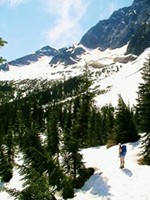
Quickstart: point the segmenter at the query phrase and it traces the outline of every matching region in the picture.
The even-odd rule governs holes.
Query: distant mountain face
[[[128,44],[125,54],[131,54],[140,55],[146,48],[150,47],[150,0],[135,0],[131,6],[120,9],[112,14],[109,19],[100,21],[86,33],[81,39],[78,45],[73,45],[68,48],[64,48],[57,50],[48,46],[44,47],[36,52],[17,59],[6,64],[0,66],[0,70],[8,71],[10,65],[17,66],[21,66],[28,65],[39,60],[43,56],[51,57],[50,61],[50,65],[56,65],[60,64],[67,65],[72,65],[76,64],[80,61],[80,57],[86,53],[86,48],[93,49],[99,48],[102,52],[108,48],[112,49],[119,48],[127,44]]]
[[[84,45],[84,46],[89,48],[94,49],[99,47],[102,50],[109,48],[113,49],[122,47],[123,46],[128,43],[129,43],[127,50],[127,53],[131,53],[137,55],[141,54],[145,49],[146,48],[150,46],[150,0],[135,0],[132,5],[133,6],[123,8],[116,11],[111,15],[109,19],[100,21],[85,34],[82,38],[80,42],[80,44]]]
[[[46,56],[53,57],[57,54],[57,50],[49,46],[46,46],[44,47],[39,50],[35,51],[35,53],[30,54],[23,57],[17,59],[8,63],[11,65],[17,65],[15,66],[23,65],[27,65],[33,62],[39,61],[38,60],[39,58],[43,56]]]
[[[22,57],[15,60],[9,62],[9,63],[1,65],[0,68],[0,70],[8,71],[9,69],[9,65],[17,66],[21,66],[28,65],[34,62],[37,62],[42,56],[53,57],[57,54],[57,50],[49,46],[46,46],[42,48],[41,49],[36,51],[33,53]]]
[[[80,46],[76,46],[76,48],[74,45],[68,48],[63,48],[59,50],[58,51],[56,56],[54,56],[50,62],[50,64],[54,65],[59,63],[63,63],[65,65],[71,65],[77,63],[79,60],[79,56],[80,56],[85,53],[85,49],[84,48]]]

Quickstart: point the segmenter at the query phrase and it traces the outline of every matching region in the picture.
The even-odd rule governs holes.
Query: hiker
[[[124,168],[125,162],[125,156],[127,151],[126,147],[127,146],[119,143],[119,150],[120,164],[120,168]]]

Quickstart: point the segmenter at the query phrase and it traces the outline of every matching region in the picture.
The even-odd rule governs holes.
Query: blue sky
[[[133,0],[0,0],[0,37],[9,43],[0,49],[0,55],[9,61],[23,56],[33,52],[41,48],[46,45],[50,46],[57,49],[70,46],[79,42],[82,36],[93,26],[100,20],[109,18],[113,11],[126,6],[130,6],[133,2]]]

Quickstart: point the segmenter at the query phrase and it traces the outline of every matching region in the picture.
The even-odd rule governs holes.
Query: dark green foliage
[[[45,147],[40,145],[40,141],[37,136],[32,135],[29,140],[27,139],[29,145],[33,145],[32,146],[25,149],[26,144],[24,144],[25,146],[21,149],[25,152],[23,153],[24,157],[24,165],[20,166],[21,170],[21,173],[24,177],[24,182],[25,180],[24,186],[28,186],[25,189],[18,194],[21,199],[26,199],[27,195],[28,191],[29,192],[33,195],[33,199],[38,199],[42,198],[42,194],[43,194],[43,198],[47,199],[51,199],[52,198],[50,194],[52,193],[55,187],[55,190],[60,191],[62,190],[62,195],[66,194],[67,192],[65,188],[69,183],[71,187],[71,183],[67,182],[66,181],[66,185],[65,185],[63,184],[66,177],[57,160],[55,162],[55,159],[51,156],[51,152],[46,151]],[[72,186],[72,190],[73,192],[73,188]]]
[[[13,108],[6,104],[5,101],[1,101],[3,102],[0,106],[0,175],[2,179],[2,181],[9,182],[12,177],[13,166],[14,162],[14,155],[15,141],[13,127],[14,127],[13,122],[14,124],[14,112],[12,112]]]
[[[4,46],[7,42],[5,41],[1,38],[0,39],[0,47]]]
[[[1,37],[0,40],[0,48],[4,46],[7,42],[3,40],[2,39]],[[0,58],[0,64],[4,62],[5,61],[7,61],[1,57]]]
[[[118,105],[116,114],[115,127],[114,126],[115,132],[115,137],[116,143],[121,143],[134,142],[138,140],[139,138],[139,137],[134,121],[131,113],[129,108],[126,105],[123,100],[121,96],[119,96]]]
[[[80,153],[79,152],[80,148],[86,146],[86,143],[88,139],[88,134],[90,118],[92,106],[92,95],[89,91],[90,82],[87,77],[88,72],[86,68],[84,75],[81,79],[81,83],[80,90],[81,94],[79,93],[77,97],[73,100],[67,103],[64,109],[63,115],[63,119],[65,119],[65,121],[63,125],[62,124],[64,136],[63,137],[63,142],[62,155],[64,159],[63,165],[67,175],[68,174],[71,177],[73,186],[76,187],[78,182],[77,177],[80,177],[81,169],[84,169],[84,166],[82,162],[82,157]]]
[[[64,130],[62,151],[61,152],[64,159],[63,160],[63,164],[66,174],[67,174],[71,177],[73,185],[76,185],[76,181],[78,176],[80,175],[79,172],[82,167],[83,169],[82,157],[80,153],[79,154],[79,149],[82,142],[82,135],[81,137],[79,136],[80,132],[78,132],[78,125],[76,128],[76,122],[77,118],[74,119],[72,114],[71,105],[70,107],[69,105],[68,113],[66,109],[64,110],[66,117],[66,122],[63,127],[64,129],[62,130]],[[78,114],[75,116],[78,117]]]
[[[12,173],[13,167],[11,161],[9,160],[9,156],[7,150],[7,146],[1,145],[0,150],[0,176],[2,180],[0,181],[5,182],[9,182],[12,177]]]
[[[89,123],[87,137],[86,142],[86,146],[89,147],[98,145],[102,144],[101,137],[101,122],[99,118],[99,111],[98,113],[94,107],[91,111],[91,113],[89,117]]]
[[[93,141],[95,143],[94,146],[97,145],[104,145],[104,141],[106,140],[105,133],[104,131],[103,133],[104,130],[102,126],[103,121],[102,117],[102,113],[100,109],[99,110],[95,108],[94,111],[96,113],[95,120],[93,121],[92,122],[93,125],[92,126],[95,124],[95,128],[92,130],[91,131],[91,137],[89,138],[90,140],[92,136],[93,139],[91,141],[95,139],[97,140]],[[93,123],[94,121],[95,123]],[[95,131],[95,135],[94,133]]]
[[[138,126],[139,126],[141,131],[146,133],[144,138],[143,145],[143,158],[145,163],[150,165],[150,54],[149,56],[145,63],[144,64],[142,71],[142,73],[143,83],[140,83],[138,94],[138,104],[136,108],[136,112],[138,116]]]
[[[49,188],[49,185],[46,179],[46,177],[42,176],[41,175],[41,174],[37,172],[38,171],[33,168],[30,168],[30,174],[28,171],[27,174],[31,175],[28,177],[26,177],[27,180],[24,185],[25,187],[21,192],[19,191],[11,191],[11,190],[8,192],[19,200],[42,200],[40,199],[47,200],[52,200],[51,192]]]
[[[12,84],[7,82],[6,80],[6,82],[0,81],[0,106],[3,102],[3,104],[11,99],[14,99],[14,90],[15,90],[12,85]]]
[[[92,168],[86,168],[88,169],[83,168],[85,169],[80,169],[80,175],[77,179],[75,188],[76,187],[77,188],[81,188],[84,184],[90,177],[91,176],[94,174],[94,169]]]
[[[88,134],[89,123],[91,112],[91,101],[90,97],[85,94],[86,95],[81,96],[80,101],[80,105],[79,109],[77,113],[77,115],[73,125],[73,128],[74,136],[75,134],[77,138],[80,138],[80,145],[81,147],[85,146],[85,142]]]
[[[73,171],[70,173],[65,174],[65,173],[61,168],[59,161],[59,144],[60,140],[64,139],[61,132],[61,138],[59,138],[59,129],[63,128],[64,130],[68,130],[69,123],[65,120],[67,116],[64,112],[64,120],[62,114],[62,106],[55,102],[56,106],[53,102],[55,98],[55,91],[60,92],[62,100],[62,93],[64,98],[67,93],[67,83],[64,90],[62,86],[61,89],[57,91],[59,88],[57,84],[55,86],[51,87],[49,92],[50,96],[47,94],[47,100],[41,96],[42,92],[38,97],[38,92],[36,91],[34,96],[34,92],[30,95],[29,93],[24,99],[19,91],[16,96],[17,98],[11,102],[9,102],[9,98],[4,100],[4,94],[1,98],[2,102],[0,109],[1,115],[0,119],[1,123],[0,136],[2,140],[0,141],[6,148],[5,153],[6,155],[1,154],[1,160],[7,169],[9,169],[7,165],[10,163],[14,163],[13,159],[16,146],[19,146],[20,151],[23,153],[24,162],[26,167],[21,166],[22,175],[24,175],[24,179],[27,186],[22,192],[16,193],[20,199],[28,199],[28,192],[34,195],[30,196],[34,199],[44,199],[41,197],[45,190],[47,191],[55,189],[62,192],[62,196],[65,198],[73,197],[74,192],[73,187],[74,184],[72,180],[72,175],[74,178],[74,183],[82,162],[81,161],[82,157],[78,152],[79,148],[72,152],[72,157],[70,161]],[[77,86],[73,84],[75,79],[74,78],[71,85],[72,89],[68,92],[68,96],[72,95],[71,92]],[[6,172],[2,169],[3,174],[0,175],[8,180],[8,170]],[[43,108],[42,105],[46,102],[50,102],[47,108]],[[43,182],[43,186],[45,189],[41,190],[39,182]],[[11,91],[12,93],[11,87],[7,94],[9,95]],[[35,181],[37,176],[39,176],[39,181]],[[45,141],[41,138],[46,136]],[[71,150],[69,146],[67,151]],[[76,94],[75,90],[72,94]],[[49,199],[49,197],[45,197],[45,199]],[[77,84],[80,82],[77,80]],[[45,95],[44,91],[42,95]],[[39,192],[35,192],[38,190],[39,188]],[[76,116],[75,112],[73,115]],[[70,83],[68,80],[68,84]],[[59,97],[58,94],[56,96]]]
[[[59,140],[58,123],[58,111],[59,113],[57,106],[54,106],[48,110],[47,127],[46,126],[47,132],[46,131],[47,137],[47,151],[51,152],[51,155],[55,155],[59,153]]]
[[[44,169],[45,160],[43,156],[42,156],[44,153],[44,148],[42,147],[39,133],[36,133],[38,132],[32,130],[32,131],[26,133],[26,135],[24,137],[24,142],[21,147],[20,147],[24,154],[24,158],[29,165],[38,170],[39,173],[42,173],[43,167]]]
[[[142,153],[141,154],[143,158],[142,161],[143,164],[150,165],[150,133],[147,133],[143,135],[142,138]]]
[[[88,146],[94,146],[101,145],[105,145],[108,139],[112,134],[112,132],[114,124],[115,119],[114,118],[114,109],[110,104],[109,106],[105,106],[100,109],[98,109],[95,107],[93,107],[92,111],[91,111],[89,127],[88,132],[88,140],[87,142]]]
[[[10,157],[8,155],[5,147],[1,145],[0,152],[0,175],[2,180],[0,181],[5,182],[9,182],[12,177],[12,171],[13,167],[11,162],[10,162],[8,158]]]
[[[7,168],[9,167],[7,166],[4,167],[8,167],[4,169],[6,170],[4,172],[3,170],[2,176],[0,177],[2,177],[1,181],[4,182],[9,182],[11,179],[13,175],[12,170],[12,168]]]
[[[114,108],[111,106],[113,105],[110,105],[102,107],[101,111],[102,115],[102,124],[103,140],[103,144],[107,144],[106,143],[108,139],[109,138],[111,137],[113,128],[114,126],[115,121],[114,114]]]
[[[73,181],[69,180],[70,179],[66,177],[66,178],[63,179],[62,183],[63,187],[62,191],[62,195],[64,199],[73,198],[74,196],[74,192],[72,182]]]
[[[150,117],[150,55],[149,57],[144,65],[143,70],[142,68],[142,73],[143,83],[140,83],[138,94],[138,99],[137,112],[139,119],[139,124],[143,132],[147,132],[150,133],[150,125],[149,121]]]

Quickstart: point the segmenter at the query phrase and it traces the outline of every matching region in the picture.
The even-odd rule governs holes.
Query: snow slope
[[[19,66],[9,66],[9,71],[5,72],[0,70],[0,81],[13,80],[18,82],[25,79],[38,79],[40,80],[45,79],[50,80],[67,79],[82,74],[86,64],[89,68],[92,74],[93,84],[91,88],[97,94],[95,98],[95,102],[98,106],[102,106],[110,103],[114,106],[117,106],[118,102],[118,95],[120,93],[126,104],[130,104],[130,106],[136,105],[137,93],[139,84],[142,80],[141,79],[141,69],[150,51],[150,48],[146,49],[139,57],[135,57],[135,59],[132,59],[125,62],[121,60],[127,60],[129,56],[134,57],[133,55],[125,55],[127,44],[124,47],[116,49],[106,49],[105,51],[101,51],[98,49],[91,50],[84,47],[86,53],[79,57],[79,61],[77,64],[65,66],[62,62],[57,65],[50,65],[49,63],[52,57],[43,56],[36,62],[31,63],[30,65]],[[101,91],[105,91],[102,95]]]
[[[108,149],[106,149],[106,146],[94,148],[86,149],[83,150],[84,160],[88,167],[93,167],[97,169],[95,173],[85,184],[82,189],[77,191],[76,196],[73,200],[132,200],[150,200],[150,166],[143,166],[137,164],[138,154],[140,151],[140,142],[133,143],[127,144],[128,154],[127,152],[125,168],[120,170],[119,166],[118,149],[118,145]]]
[[[95,147],[91,148],[84,149],[80,152],[83,154],[83,159],[85,163],[86,167],[91,167],[95,168],[95,173],[91,176],[89,180],[85,182],[84,186],[82,188],[75,191],[75,196],[72,200],[150,200],[150,166],[144,165],[140,165],[136,162],[139,158],[139,153],[141,150],[140,146],[142,141],[140,141],[133,143],[127,143],[127,153],[125,161],[126,161],[124,169],[120,169],[119,166],[118,150],[118,146],[114,146],[108,149],[104,146]],[[21,189],[21,185],[20,178],[18,173],[15,169],[13,179],[8,183],[7,187]],[[12,200],[15,198],[10,197],[6,192],[0,192],[0,200]],[[62,200],[63,198],[57,197],[58,200]]]

